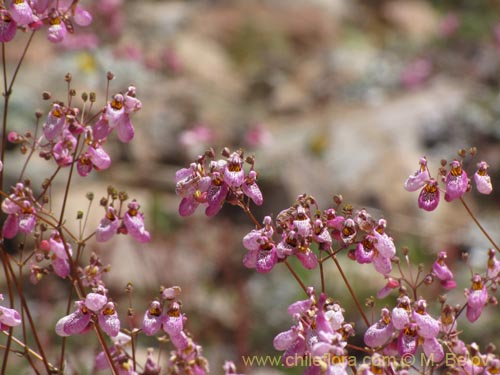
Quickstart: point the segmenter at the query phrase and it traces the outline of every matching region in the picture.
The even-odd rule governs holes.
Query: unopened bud
[[[65,80],[66,82],[70,82],[72,79],[72,75],[69,73],[68,72],[65,76]]]
[[[82,100],[85,102],[88,100],[88,94],[85,92],[84,91],[81,95]]]
[[[477,153],[477,148],[475,147],[471,147],[469,151],[469,153],[471,156],[475,156]]]
[[[424,282],[427,286],[428,285],[432,284],[434,279],[432,275],[428,274],[430,275],[428,275],[424,278]]]
[[[74,89],[70,89],[69,91],[69,95],[72,97],[76,96],[76,90]]]
[[[44,91],[42,94],[42,98],[43,100],[47,100],[51,99],[51,93],[47,91]]]
[[[465,158],[467,154],[467,151],[464,149],[459,149],[457,153],[458,155],[459,156],[463,158]]]
[[[94,92],[90,92],[89,97],[91,103],[97,102],[96,101],[96,93]]]
[[[107,80],[110,81],[114,79],[114,74],[112,72],[108,71],[107,74]]]
[[[334,203],[338,206],[342,204],[343,200],[343,199],[342,195],[338,194],[339,195],[334,195],[333,200]]]

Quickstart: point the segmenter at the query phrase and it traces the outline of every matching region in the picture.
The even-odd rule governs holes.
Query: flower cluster
[[[418,207],[427,211],[431,211],[435,210],[439,203],[441,194],[438,179],[431,177],[427,164],[426,158],[422,157],[419,162],[419,169],[405,181],[404,188],[408,191],[412,192],[421,189],[418,199]],[[444,199],[449,202],[462,197],[466,192],[470,190],[470,180],[466,172],[463,168],[463,164],[462,160],[454,160],[449,163],[449,170],[445,168],[447,162],[443,160],[439,173],[441,180],[445,185],[444,194]],[[491,178],[488,174],[488,164],[484,161],[477,163],[477,169],[474,175],[474,180],[478,192],[485,194],[490,194],[492,190]],[[459,155],[465,157],[466,153],[463,149]],[[475,149],[471,149],[471,155],[475,154]]]
[[[282,357],[282,364],[287,367],[301,366],[305,363],[310,364],[305,373],[309,375],[330,374],[347,374],[347,338],[354,334],[353,325],[344,321],[343,311],[339,304],[335,303],[323,293],[317,298],[314,288],[310,287],[308,291],[308,299],[295,302],[288,307],[288,312],[294,319],[296,323],[288,330],[277,335],[274,339],[273,344],[276,350],[285,351]]]
[[[0,42],[10,42],[14,37],[18,29],[24,30],[28,29],[33,30],[38,30],[47,25],[47,39],[54,43],[62,42],[68,34],[74,32],[73,22],[79,26],[87,26],[91,24],[92,20],[92,15],[87,11],[78,5],[78,1],[62,0],[12,0],[8,9],[0,9]]]
[[[244,156],[242,151],[231,152],[226,148],[223,153],[226,158],[215,161],[213,150],[197,158],[196,162],[192,163],[189,168],[183,168],[176,172],[175,178],[176,188],[176,194],[182,198],[179,207],[179,215],[184,216],[192,215],[200,204],[206,205],[205,214],[209,216],[214,216],[219,212],[225,202],[235,205],[242,205],[245,196],[252,200],[256,205],[261,205],[263,200],[261,191],[256,181],[257,177],[252,158],[245,159],[252,166],[247,174],[244,170]]]
[[[201,346],[197,345],[185,330],[184,325],[186,319],[185,315],[181,313],[181,304],[178,298],[181,292],[180,287],[170,287],[162,291],[161,298],[166,304],[156,300],[151,302],[150,306],[144,315],[142,323],[142,330],[146,335],[151,336],[155,335],[161,331],[167,333],[175,349],[171,354],[169,370],[172,375],[190,373],[202,375],[208,372],[208,363],[201,353]]]
[[[116,233],[125,234],[130,234],[136,241],[143,243],[150,241],[150,233],[145,229],[144,216],[139,210],[140,206],[135,199],[128,204],[128,210],[123,213],[117,212],[112,202],[108,206],[107,204],[105,215],[99,224],[96,230],[96,238],[97,242],[105,242],[111,239]],[[120,210],[123,206],[120,204]],[[124,201],[120,200],[121,204]]]
[[[444,357],[444,351],[441,345],[437,339],[441,329],[441,324],[439,320],[433,318],[427,311],[427,302],[423,299],[416,300],[412,306],[411,300],[406,294],[398,298],[398,304],[390,311],[386,308],[382,308],[380,320],[366,330],[364,337],[365,344],[373,348],[384,346],[384,350],[383,354],[390,355],[396,354],[400,356],[413,355],[421,343],[425,355],[431,358],[436,362],[442,361]]]
[[[33,135],[28,131],[24,136],[14,132],[9,133],[8,139],[11,143],[20,144],[22,150],[26,151],[29,147],[39,152],[40,157],[48,160],[53,159],[59,167],[67,167],[75,163],[77,172],[85,178],[92,170],[104,170],[109,168],[111,164],[111,159],[103,146],[111,132],[116,128],[119,139],[123,142],[130,142],[134,135],[134,128],[130,118],[131,114],[141,109],[142,103],[136,97],[136,87],[130,86],[125,94],[116,94],[111,101],[107,103],[94,124],[87,123],[86,117],[94,119],[83,110],[60,102],[54,102],[46,120],[43,125],[43,136],[37,139],[32,139]],[[92,105],[95,101],[95,95],[91,94],[90,99]],[[88,95],[85,93],[81,96],[88,100]],[[72,77],[68,75],[65,80],[70,81]],[[50,94],[46,93],[48,99]]]
[[[111,337],[117,336],[120,330],[120,321],[117,313],[115,309],[115,304],[107,298],[107,290],[103,287],[98,287],[92,292],[87,294],[84,300],[75,301],[75,311],[68,315],[61,318],[56,324],[55,331],[60,336],[68,336],[85,333],[90,329],[93,323],[99,325],[103,330],[107,334]]]

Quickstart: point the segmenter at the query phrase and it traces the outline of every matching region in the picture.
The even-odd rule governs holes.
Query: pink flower
[[[121,142],[128,143],[133,139],[135,132],[133,125],[130,119],[130,114],[141,109],[143,104],[135,97],[136,91],[135,86],[130,86],[126,94],[124,95],[120,94],[116,94],[111,101],[106,107],[106,115],[110,129],[117,129],[118,137]]]
[[[48,21],[50,25],[47,30],[47,38],[50,42],[55,43],[59,43],[63,41],[67,34],[67,30],[66,26],[61,17],[55,16]]]
[[[461,197],[467,191],[468,185],[468,178],[466,172],[462,168],[461,162],[455,160],[450,163],[451,167],[445,178],[446,187],[445,200],[449,202],[453,200]]]
[[[73,161],[73,153],[76,148],[77,142],[76,138],[68,132],[65,136],[60,139],[54,146],[52,150],[52,154],[54,158],[58,165],[62,167],[70,165]]]
[[[431,61],[427,58],[420,58],[408,64],[404,69],[401,74],[401,81],[404,86],[408,88],[414,88],[419,86],[423,84],[430,76],[432,72],[432,65]]]
[[[381,319],[367,329],[364,335],[364,341],[367,346],[374,348],[381,346],[387,343],[391,339],[392,335],[395,330],[392,324],[391,319],[391,314],[387,308],[383,308],[381,311]]]
[[[88,293],[85,299],[85,306],[90,310],[94,312],[98,312],[99,311],[105,306],[108,301],[108,300],[105,294],[94,292],[90,292],[92,293]]]
[[[111,239],[117,232],[119,225],[119,221],[116,215],[115,208],[109,205],[106,210],[106,214],[99,224],[98,228],[96,230],[96,242],[105,242]]]
[[[384,298],[389,295],[392,291],[393,290],[399,287],[400,285],[398,281],[388,276],[386,285],[381,289],[377,292],[377,298],[381,299]]]
[[[438,258],[433,265],[432,271],[436,277],[440,280],[443,287],[447,289],[452,289],[456,287],[456,283],[454,279],[454,275],[445,263],[445,258],[446,260],[447,255],[445,251],[441,251],[438,256]]]
[[[120,321],[113,302],[107,302],[103,309],[98,313],[98,318],[99,326],[102,327],[103,331],[111,337],[117,336],[120,331]]]
[[[482,161],[477,165],[478,169],[474,175],[474,179],[478,191],[483,194],[490,194],[492,191],[492,186],[491,179],[487,172],[488,166],[487,162]]]
[[[7,42],[11,41],[14,37],[16,33],[17,29],[17,24],[11,16],[8,11],[4,9],[0,9],[0,42]]]
[[[56,333],[60,336],[68,336],[76,334],[82,333],[89,327],[91,316],[90,312],[82,301],[75,301],[75,311],[69,315],[65,316],[57,321],[55,329]]]
[[[261,191],[259,187],[256,182],[257,173],[253,169],[248,174],[241,186],[243,193],[251,199],[258,206],[262,205],[263,201],[263,196]]]
[[[23,0],[13,0],[11,4],[9,9],[11,14],[12,19],[19,25],[27,25],[31,23],[34,19],[32,10],[30,6],[27,1]]]
[[[43,132],[47,140],[53,141],[60,137],[63,132],[63,128],[65,124],[66,120],[66,116],[64,112],[62,107],[58,104],[54,103],[51,110],[48,115],[47,120],[43,125]]]
[[[153,301],[150,305],[144,316],[142,323],[142,330],[147,336],[151,336],[156,334],[162,327],[163,321],[161,305],[158,301]]]
[[[480,316],[485,305],[486,305],[488,298],[488,293],[486,288],[480,275],[476,274],[472,278],[472,283],[471,290],[465,290],[465,294],[467,298],[467,304],[466,317],[471,323],[476,321]]]
[[[440,194],[437,181],[433,179],[429,179],[426,183],[419,195],[418,200],[418,207],[423,209],[427,211],[433,211],[437,206],[439,202]]]
[[[224,181],[229,187],[234,188],[238,188],[243,184],[245,176],[243,168],[243,161],[239,152],[233,152],[229,157],[228,161],[224,169],[223,175]]]
[[[219,172],[213,172],[212,176],[212,180],[210,185],[207,190],[206,195],[207,208],[205,210],[205,214],[210,217],[215,216],[219,212],[223,205],[225,201],[227,195],[229,191],[229,186],[222,177]]]
[[[2,331],[6,330],[10,327],[18,326],[22,323],[21,316],[15,309],[8,308],[1,306],[0,307],[0,330]],[[4,299],[2,294],[0,294],[0,301],[3,301]]]
[[[125,214],[123,218],[123,222],[128,232],[133,238],[139,242],[144,243],[150,241],[150,233],[145,229],[144,220],[144,215],[139,211],[140,205],[134,200],[128,204],[128,210]]]

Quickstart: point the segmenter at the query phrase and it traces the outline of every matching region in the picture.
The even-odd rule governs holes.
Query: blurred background
[[[342,194],[345,202],[388,220],[387,232],[395,238],[398,248],[408,245],[412,262],[432,264],[439,250],[449,250],[449,262],[455,268],[460,287],[449,295],[449,301],[463,304],[463,287],[469,287],[470,267],[479,272],[484,271],[488,245],[459,203],[443,204],[430,214],[417,209],[417,194],[403,191],[403,181],[418,168],[418,158],[425,155],[435,176],[441,159],[453,160],[459,148],[478,147],[478,156],[464,163],[470,176],[481,159],[487,160],[494,185],[499,180],[500,145],[500,5],[492,0],[439,0],[272,0],[152,1],[101,0],[81,2],[94,16],[93,25],[76,33],[62,45],[50,45],[42,34],[36,36],[12,97],[11,124],[18,132],[33,128],[34,109],[50,110],[40,95],[46,89],[57,99],[66,97],[65,73],[71,72],[77,93],[95,91],[100,104],[104,104],[107,71],[115,73],[110,92],[124,91],[132,83],[144,107],[133,119],[137,135],[130,145],[122,145],[113,135],[105,147],[114,160],[110,169],[74,183],[68,223],[88,205],[84,194],[93,190],[97,202],[110,184],[139,200],[154,241],[142,246],[121,235],[105,245],[89,244],[88,251],[98,251],[113,268],[106,280],[112,296],[118,301],[120,313],[125,317],[128,299],[119,300],[128,281],[134,284],[133,304],[139,319],[161,286],[180,285],[184,309],[188,317],[187,328],[203,346],[215,374],[225,359],[233,359],[247,374],[282,374],[282,368],[241,367],[241,355],[280,355],[272,347],[273,337],[293,324],[285,308],[304,295],[282,266],[265,276],[243,268],[241,238],[254,227],[235,207],[225,206],[217,217],[208,220],[201,210],[189,218],[178,217],[173,174],[210,146],[219,154],[222,147],[244,148],[247,155],[254,155],[265,204],[254,211],[259,220],[290,206],[300,193],[313,194],[324,209],[332,203],[333,194]],[[466,200],[495,239],[500,231],[498,188],[487,198],[470,193]],[[345,257],[345,269],[362,301],[384,285],[384,280],[373,272],[372,267],[355,265]],[[469,323],[463,322],[464,336],[484,347],[489,342],[500,344],[492,326],[499,328],[495,308],[489,307],[471,331]],[[330,294],[344,306],[346,319],[363,325],[333,265],[326,278]],[[43,306],[58,298],[57,284],[46,280],[34,290],[33,298]],[[38,184],[53,172],[53,163],[35,160],[28,174]],[[92,350],[71,355],[79,362],[85,374],[91,366]],[[7,45],[11,63],[16,61],[24,43]],[[8,156],[10,165],[21,165],[24,159],[16,148]],[[95,204],[88,222],[97,224],[104,212]],[[303,277],[313,283],[318,281],[315,273],[303,272]],[[470,253],[469,266],[459,259],[462,252]],[[429,296],[443,291],[432,287]],[[353,341],[361,345],[360,334]]]

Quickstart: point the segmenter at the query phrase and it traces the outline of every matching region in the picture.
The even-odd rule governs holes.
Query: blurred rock
[[[422,44],[432,38],[437,34],[439,27],[439,17],[435,9],[427,2],[415,0],[399,0],[387,2],[384,6],[383,12],[386,18],[396,26],[410,41]]]

